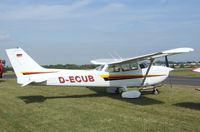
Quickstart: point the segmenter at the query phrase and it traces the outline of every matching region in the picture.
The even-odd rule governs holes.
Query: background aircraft
[[[143,88],[149,86],[153,86],[153,93],[157,94],[158,92],[155,86],[165,80],[173,69],[168,67],[162,66],[153,66],[153,61],[157,58],[163,57],[171,55],[189,52],[194,50],[191,48],[180,48],[164,51],[154,53],[135,57],[130,58],[112,59],[106,59],[92,60],[91,63],[101,65],[93,70],[78,70],[56,69],[51,69],[43,68],[32,59],[23,49],[19,48],[12,49],[7,49],[6,51],[12,66],[14,70],[17,77],[17,82],[23,86],[33,83],[37,83],[46,85],[63,86],[72,86],[95,87],[107,87],[107,92],[112,93],[122,93],[122,98],[136,98],[140,96],[141,92],[137,90],[131,91],[127,91],[127,87],[134,86],[141,87]],[[149,60],[149,63],[144,63],[143,60]]]
[[[194,68],[193,71],[198,72],[200,72],[200,67],[196,68]]]

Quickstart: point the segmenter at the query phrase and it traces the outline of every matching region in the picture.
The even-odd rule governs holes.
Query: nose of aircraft
[[[169,73],[173,70],[175,70],[173,68],[162,66],[160,66],[160,72],[167,75],[167,77]]]
[[[174,70],[173,68],[167,67],[165,68],[170,72]]]

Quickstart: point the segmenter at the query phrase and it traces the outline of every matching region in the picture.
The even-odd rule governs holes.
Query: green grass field
[[[84,132],[93,131],[131,131],[153,131],[151,132],[160,131],[165,132],[172,131],[181,132],[186,131],[195,132],[200,131],[200,92],[195,90],[196,87],[192,86],[187,86],[173,85],[173,89],[168,85],[160,86],[160,95],[153,95],[146,92],[138,99],[121,99],[120,95],[106,93],[104,89],[95,89],[95,91],[86,88],[74,87],[58,87],[36,86],[28,86],[23,88],[16,84],[16,79],[9,79],[7,80],[0,80],[0,131],[17,131],[21,132],[36,131],[46,131],[50,132],[61,131],[86,131]]]

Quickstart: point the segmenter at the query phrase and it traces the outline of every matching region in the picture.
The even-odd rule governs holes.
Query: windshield
[[[96,68],[97,71],[102,71],[104,67],[104,65],[102,65]]]

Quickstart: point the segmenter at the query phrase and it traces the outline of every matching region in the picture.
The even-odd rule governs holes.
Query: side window
[[[131,70],[137,70],[138,68],[138,64],[135,62],[136,63],[132,62],[134,63],[130,63]]]
[[[110,72],[120,72],[120,66],[116,65],[109,65],[107,71]]]
[[[114,72],[120,72],[120,66],[118,65],[114,65]]]
[[[107,69],[108,72],[114,72],[114,66],[113,65],[109,65]]]
[[[138,64],[136,63],[127,63],[125,64],[111,65],[109,65],[106,71],[109,72],[117,72],[124,71],[137,70],[138,68]]]
[[[122,71],[127,71],[131,70],[130,64],[123,64],[121,65]]]
[[[122,69],[122,71],[124,71],[137,70],[138,68],[138,64],[133,62],[134,63],[123,64],[121,65]]]

